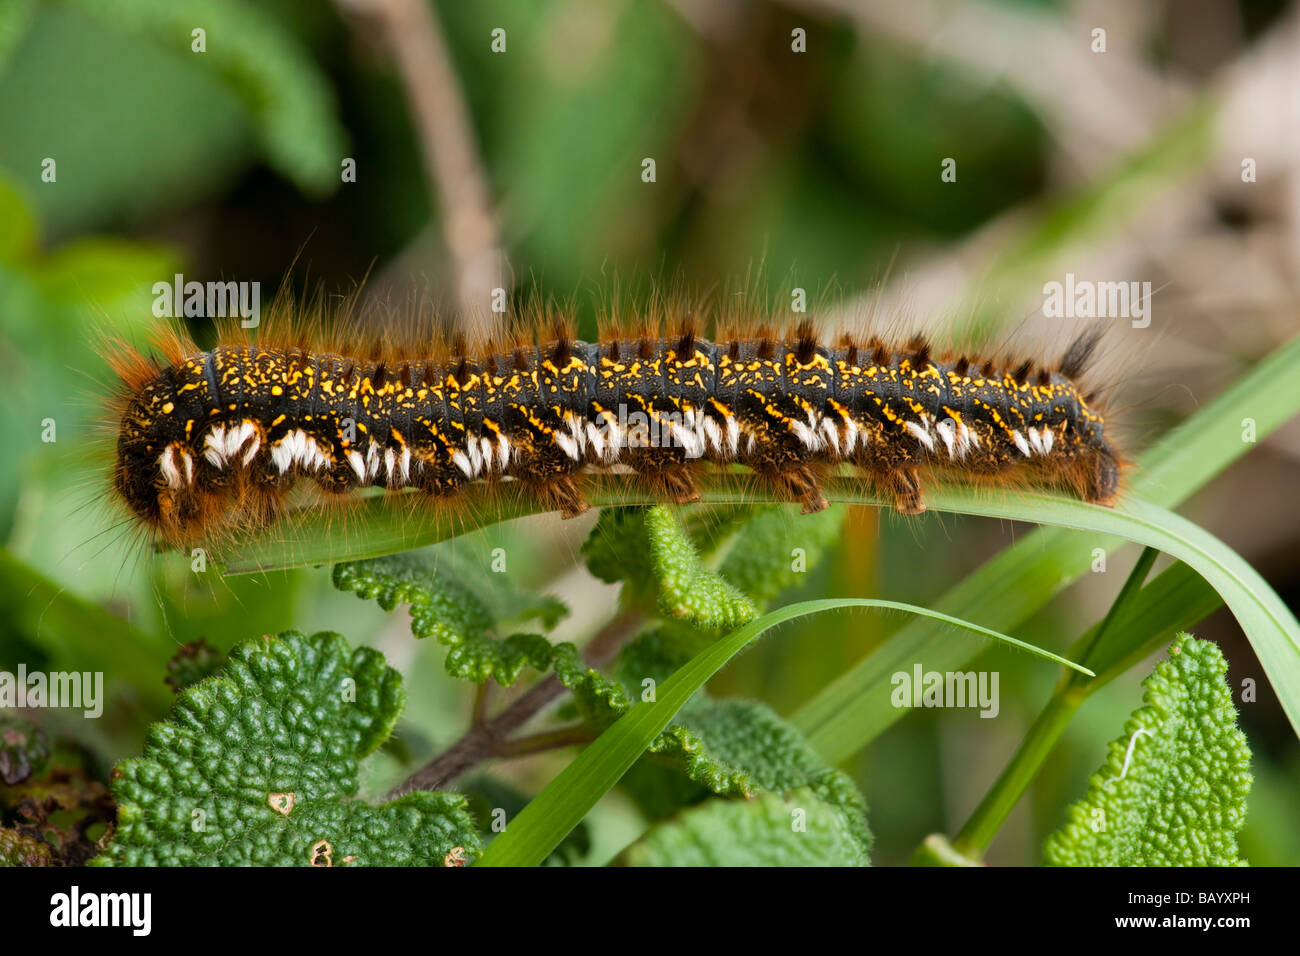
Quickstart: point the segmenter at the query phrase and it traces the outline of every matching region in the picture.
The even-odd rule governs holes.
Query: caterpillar
[[[274,522],[289,487],[302,478],[335,496],[366,488],[409,489],[448,500],[474,482],[511,481],[566,518],[585,511],[582,476],[595,469],[628,472],[674,503],[697,500],[700,468],[743,465],[778,498],[800,503],[805,514],[826,508],[821,482],[833,468],[852,467],[906,515],[924,511],[923,479],[1008,482],[1061,487],[1089,502],[1114,504],[1124,463],[1080,378],[1096,349],[1098,335],[1085,332],[1054,366],[991,361],[936,353],[919,337],[899,347],[846,334],[825,345],[806,320],[785,334],[726,332],[709,341],[688,319],[668,334],[645,328],[581,341],[559,322],[548,340],[525,336],[480,349],[452,348],[421,358],[369,350],[229,339],[205,351],[172,332],[163,338],[161,361],[134,352],[116,364],[122,387],[112,486],[131,512],[167,545],[187,545],[212,534]]]

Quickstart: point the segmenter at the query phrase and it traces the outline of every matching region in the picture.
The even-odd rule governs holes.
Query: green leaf
[[[658,609],[667,617],[685,620],[700,628],[731,629],[757,617],[758,611],[752,602],[734,586],[717,573],[704,566],[675,514],[665,506],[654,506],[645,511],[645,527],[653,574],[658,586]]]
[[[217,73],[242,100],[257,128],[262,151],[270,165],[311,195],[331,193],[340,184],[339,165],[346,152],[346,135],[338,120],[334,96],[328,80],[295,36],[259,5],[232,0],[72,0],[95,16],[147,34],[167,49]],[[192,31],[198,27],[206,31],[206,52],[192,52]]]
[[[139,631],[115,615],[72,594],[0,548],[0,618],[6,622],[7,629],[47,655],[50,670],[102,671],[129,684],[130,690],[123,696],[141,703],[152,713],[163,714],[171,698],[160,676],[160,668],[174,642]]]
[[[661,506],[604,510],[582,547],[590,573],[603,581],[624,583],[624,602],[654,602],[663,616],[695,627],[722,630],[739,626],[759,615],[753,601],[725,575],[710,569],[701,559],[701,550],[712,551],[739,528],[743,538],[754,524],[749,507],[729,507],[721,512],[707,512],[707,520],[694,519],[686,529],[674,510]],[[745,545],[755,549],[773,544],[752,531]],[[757,576],[771,576],[770,568],[762,563]],[[780,561],[781,567],[788,567],[789,561]],[[734,550],[743,543],[737,540]]]
[[[309,637],[288,631],[277,639],[254,640],[234,648],[222,673],[182,692],[169,720],[152,726],[142,757],[120,763],[111,787],[119,807],[117,829],[106,851],[93,862],[99,865],[461,865],[476,852],[480,843],[462,796],[422,791],[376,807],[357,800],[359,760],[374,751],[390,733],[406,700],[400,677],[374,649],[352,649],[340,635],[326,632]]]
[[[1206,580],[1185,564],[1178,561],[1146,585],[1122,607],[1106,628],[1100,641],[1094,642],[1103,622],[1099,621],[1073,644],[1066,655],[1078,660],[1087,650],[1086,665],[1097,671],[1097,677],[1083,684],[1081,688],[1086,694],[1092,694],[1137,663],[1159,650],[1180,631],[1190,629],[1223,605],[1223,599]]]
[[[631,585],[634,590],[642,590],[648,587],[653,577],[649,551],[646,545],[645,508],[639,507],[603,508],[595,525],[582,545],[582,550],[588,569],[593,576],[607,583],[623,583]]]
[[[1046,858],[1051,864],[1109,866],[1238,865],[1237,834],[1245,823],[1247,795],[1251,787],[1250,752],[1244,735],[1237,727],[1231,692],[1226,683],[1227,663],[1216,645],[1183,635],[1172,645],[1168,656],[1145,681],[1144,705],[1130,716],[1120,737],[1110,743],[1106,763],[1092,775],[1087,796],[1068,810],[1068,822],[1047,841]]]
[[[591,744],[526,807],[509,829],[492,843],[480,862],[489,865],[538,865],[595,804],[616,784],[692,696],[734,656],[769,629],[794,618],[827,610],[854,607],[890,608],[925,615],[1064,663],[1064,659],[987,629],[927,609],[895,602],[867,599],[837,599],[796,603],[773,611],[749,623],[708,646],[658,687],[656,702],[635,705]]]
[[[480,832],[491,835],[500,822],[508,823],[528,802],[529,796],[510,783],[486,775],[480,775],[465,783],[462,787]],[[578,825],[543,862],[542,866],[571,866],[580,864],[591,851],[591,835],[586,825]]]
[[[9,0],[0,6],[0,72],[2,72],[12,51],[21,39],[32,19],[36,6],[36,0]]]
[[[1244,417],[1255,421],[1259,440],[1300,411],[1300,390],[1293,385],[1300,370],[1299,336],[1270,355],[1214,401],[1164,437],[1138,460],[1130,492],[1134,502],[1143,495],[1156,505],[1175,506],[1254,446],[1241,441],[1240,424]],[[793,718],[821,753],[833,762],[844,761],[903,715],[887,703],[890,674],[920,658],[935,670],[962,670],[978,651],[927,621],[908,623],[856,665],[803,705]],[[1092,565],[1094,547],[1113,551],[1114,539],[1050,528],[1027,534],[939,597],[934,607],[954,615],[984,621],[1007,631],[1019,626]],[[1274,664],[1267,672],[1294,727],[1300,732],[1300,660],[1293,641],[1268,625],[1260,631],[1233,609],[1261,660],[1267,655]],[[1027,500],[1014,516],[1026,520],[1080,527]],[[1269,586],[1248,569],[1244,590],[1276,600]],[[1148,534],[1133,534],[1131,539],[1166,550]],[[973,513],[995,513],[979,509],[977,501],[969,500]],[[1124,534],[1129,531],[1113,525],[1102,530]],[[1219,582],[1211,581],[1226,601],[1228,596]],[[944,510],[945,503],[931,501],[931,509]],[[1258,603],[1236,590],[1245,603]]]
[[[480,682],[492,679],[505,686],[512,685],[526,665],[544,671],[551,667],[557,650],[542,634],[516,634],[500,640],[494,634],[499,616],[539,616],[553,624],[565,610],[554,598],[521,599],[517,592],[492,591],[492,575],[479,575],[475,585],[441,561],[436,566],[427,556],[412,554],[337,564],[333,571],[334,586],[374,601],[390,612],[400,603],[410,603],[412,633],[419,638],[432,637],[449,649],[445,664],[448,675]]]
[[[16,829],[0,828],[0,867],[26,867],[54,865],[51,848],[47,843],[30,834],[21,832]]]
[[[652,797],[663,801],[666,794],[675,794],[677,805],[697,802],[709,794],[747,799],[764,792],[782,793],[805,787],[844,816],[844,826],[852,833],[865,854],[873,840],[867,824],[865,800],[848,774],[828,766],[799,733],[762,702],[745,700],[711,700],[701,690],[649,747],[647,757],[623,781],[653,817],[665,815],[666,808],[646,804],[637,792],[635,780],[653,783]],[[696,787],[693,796],[687,788],[653,780],[652,772],[679,774]],[[668,766],[650,766],[649,761],[665,761]]]
[[[216,674],[224,664],[225,656],[201,638],[180,646],[167,664],[168,675],[164,681],[178,692]]]
[[[676,817],[652,827],[643,837],[625,849],[616,862],[629,866],[867,866],[867,852],[841,813],[806,787],[784,794],[768,793],[747,801],[713,799],[681,811]]]
[[[649,747],[647,757],[624,781],[647,813],[654,817],[664,816],[668,808],[702,799],[707,794],[747,797],[759,791],[786,791],[810,784],[830,802],[852,804],[865,821],[865,807],[850,778],[830,769],[801,734],[762,702],[736,699],[713,700],[702,689],[686,704],[669,725]],[[683,628],[666,627],[641,635],[622,650],[614,672],[632,700],[640,697],[646,680],[660,684],[710,642],[702,643],[700,634]],[[683,782],[664,780],[664,775],[681,775]],[[864,824],[863,843],[870,843]]]
[[[731,545],[719,570],[722,576],[761,607],[765,607],[778,595],[804,578],[804,572],[816,564],[827,550],[839,541],[844,518],[844,508],[833,506],[813,515],[795,515],[788,509],[769,507],[762,510],[743,526]]]

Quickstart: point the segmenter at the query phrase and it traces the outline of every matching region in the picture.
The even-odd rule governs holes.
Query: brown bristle
[[[581,338],[556,307],[524,305],[498,331],[462,337],[442,317],[373,338],[361,323],[331,327],[311,318],[250,333],[226,323],[219,354],[205,330],[202,349],[170,329],[157,334],[151,354],[120,344],[104,350],[121,381],[113,407],[118,445],[114,487],[145,528],[170,545],[272,522],[289,503],[292,484],[308,481],[337,501],[354,492],[394,494],[415,508],[507,487],[571,516],[582,512],[589,472],[644,483],[652,499],[683,503],[700,499],[696,480],[718,469],[746,469],[770,499],[794,499],[810,512],[827,506],[820,482],[856,476],[908,514],[924,510],[923,488],[933,479],[1016,488],[1047,484],[1072,490],[1085,500],[1110,505],[1121,493],[1125,457],[1115,449],[1103,414],[1081,406],[1099,398],[1072,380],[1096,355],[1097,332],[1076,338],[1058,364],[968,357],[916,337],[848,333],[818,338],[813,320],[778,321],[753,297],[744,297],[707,322],[670,299],[600,322],[619,334]],[[672,403],[689,413],[690,445],[651,448],[597,441],[593,429],[626,404],[659,413]],[[338,430],[356,400],[370,404],[360,439]],[[356,395],[359,375],[367,375],[374,394]],[[700,349],[720,362],[696,362]],[[979,368],[985,381],[969,382]]]
[[[871,360],[875,365],[882,366],[887,366],[892,364],[892,355],[881,340],[877,339],[873,339],[870,344],[872,351]]]
[[[805,320],[800,323],[796,330],[796,346],[795,355],[798,362],[805,364],[812,360],[816,353],[817,341],[811,321]]]
[[[696,348],[696,334],[694,328],[688,328],[681,332],[676,348],[678,356],[688,356],[694,353]]]
[[[567,337],[557,339],[551,355],[551,361],[558,367],[563,367],[567,364],[573,353],[573,348],[572,343]]]
[[[458,385],[463,386],[471,379],[471,371],[469,362],[467,358],[462,357],[457,364],[454,373],[454,377]]]

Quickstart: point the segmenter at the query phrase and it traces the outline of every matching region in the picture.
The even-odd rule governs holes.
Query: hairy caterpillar
[[[1054,367],[937,355],[919,338],[899,348],[846,335],[831,345],[820,343],[807,321],[787,334],[729,332],[707,341],[688,320],[666,336],[656,330],[614,331],[595,342],[580,341],[558,323],[549,340],[517,339],[476,351],[457,347],[432,356],[394,357],[384,351],[228,340],[205,352],[171,334],[157,362],[135,353],[117,364],[123,392],[112,483],[126,505],[167,545],[272,522],[295,478],[307,478],[330,493],[368,488],[415,489],[443,500],[475,481],[514,480],[546,506],[570,517],[585,511],[581,475],[596,468],[629,471],[677,503],[698,498],[696,470],[704,466],[745,465],[780,498],[800,502],[807,513],[825,508],[820,478],[846,464],[889,495],[901,513],[923,512],[922,474],[961,481],[1011,481],[1064,487],[1089,502],[1114,503],[1123,464],[1079,379],[1098,341],[1092,333],[1078,338]]]

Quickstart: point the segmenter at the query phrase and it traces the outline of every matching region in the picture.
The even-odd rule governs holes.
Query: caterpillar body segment
[[[1082,394],[1077,378],[1096,340],[1077,342],[1057,369],[933,357],[921,341],[900,349],[846,339],[827,347],[804,324],[787,337],[732,335],[710,342],[688,329],[674,336],[621,336],[590,343],[567,337],[434,358],[366,359],[296,346],[225,344],[208,351],[183,349],[158,366],[131,363],[117,443],[114,485],[125,503],[167,543],[189,543],[223,528],[261,525],[275,519],[288,486],[303,479],[337,495],[372,486],[450,498],[474,482],[515,481],[566,517],[583,512],[582,475],[591,470],[629,471],[670,501],[697,500],[697,474],[705,466],[745,465],[779,497],[799,502],[807,513],[826,507],[821,477],[847,466],[884,491],[903,514],[924,511],[923,474],[943,480],[1003,481],[1063,486],[1088,501],[1111,504],[1118,492],[1122,460],[1106,436],[1105,421]]]

